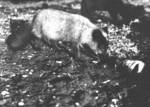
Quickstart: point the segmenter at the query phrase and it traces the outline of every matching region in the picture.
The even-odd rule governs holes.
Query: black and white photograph
[[[0,0],[0,107],[150,107],[150,0]]]

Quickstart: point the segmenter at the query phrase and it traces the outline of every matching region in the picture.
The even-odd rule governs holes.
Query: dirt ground
[[[73,58],[63,51],[56,51],[52,48],[46,46],[41,43],[42,47],[42,51],[35,51],[29,46],[24,50],[13,54],[8,50],[6,45],[4,41],[6,37],[10,34],[9,22],[10,18],[20,18],[26,20],[31,20],[36,11],[40,10],[43,2],[38,2],[14,4],[8,1],[0,1],[0,88],[0,107],[149,107],[150,105],[149,77],[148,73],[149,69],[149,62],[150,40],[148,36],[142,37],[138,35],[131,31],[130,26],[125,25],[120,28],[118,28],[113,25],[108,24],[104,23],[97,23],[98,26],[102,27],[107,26],[109,33],[107,39],[109,42],[109,46],[107,52],[108,55],[112,57],[109,59],[102,58],[99,62],[95,59],[82,54],[80,59],[78,58]],[[119,68],[119,66],[113,59],[114,57],[122,61],[125,59],[132,59],[141,60],[146,63],[146,67],[142,74],[132,74],[128,69],[124,68]],[[68,12],[80,14],[80,0],[69,0],[59,0],[57,1],[55,0],[48,3],[50,8],[60,9]]]

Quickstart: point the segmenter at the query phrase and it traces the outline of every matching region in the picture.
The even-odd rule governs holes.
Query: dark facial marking
[[[104,27],[103,29],[107,34],[108,32],[108,27]]]
[[[103,35],[101,31],[98,29],[97,29],[93,31],[92,37],[94,42],[98,43],[98,48],[100,48],[102,46],[106,46],[107,48],[108,43],[106,39]]]

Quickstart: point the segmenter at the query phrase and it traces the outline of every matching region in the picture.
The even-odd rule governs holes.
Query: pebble
[[[1,94],[3,96],[4,96],[11,94],[7,91],[2,91]]]
[[[18,106],[24,106],[24,102],[22,101],[18,103]]]

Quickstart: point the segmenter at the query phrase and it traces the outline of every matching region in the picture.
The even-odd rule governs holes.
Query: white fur
[[[50,9],[47,9],[40,11],[35,17],[32,24],[33,26],[32,33],[38,37],[39,38],[43,38],[50,42],[50,40],[61,41],[69,41],[77,43],[77,47],[82,46],[82,44],[88,44],[91,49],[97,53],[98,53],[97,44],[92,39],[92,31],[96,29],[99,29],[96,25],[91,22],[86,18],[82,16],[77,14],[73,14],[57,10]]]

